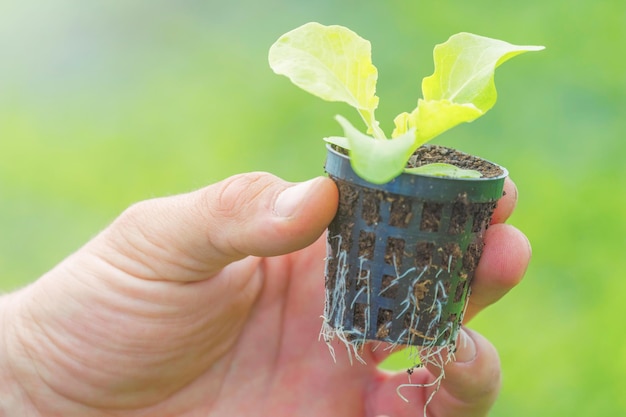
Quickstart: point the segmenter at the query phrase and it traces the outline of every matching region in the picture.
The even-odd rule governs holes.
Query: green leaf
[[[424,78],[422,83],[423,99],[418,102],[418,107],[409,114],[403,114],[396,118],[396,128],[392,136],[400,134],[408,128],[415,127],[418,146],[449,129],[463,122],[471,122],[485,113],[495,104],[497,96],[494,79],[494,74],[497,67],[511,58],[528,51],[536,51],[545,49],[541,46],[519,46],[502,41],[468,33],[460,33],[450,37],[445,43],[437,45],[434,50],[435,71],[431,76]]]
[[[414,147],[418,147],[454,126],[464,122],[470,122],[484,114],[472,104],[465,104],[453,103],[448,100],[433,100],[427,101],[420,99],[418,102],[418,107],[411,113],[403,113],[396,117],[394,121],[396,128],[391,136],[394,137],[407,131],[409,128],[419,126],[419,128],[416,132],[416,137]]]
[[[422,85],[423,97],[412,112],[399,114],[394,120],[395,128],[391,140],[387,140],[374,115],[379,100],[376,94],[377,70],[371,61],[371,44],[347,28],[340,26],[325,26],[313,21],[282,35],[270,48],[269,63],[274,72],[287,76],[295,85],[325,100],[345,102],[356,109],[365,122],[372,137],[357,130],[345,118],[337,117],[344,130],[345,137],[332,136],[324,139],[328,142],[349,150],[352,166],[357,174],[368,181],[379,184],[387,182],[403,172],[410,156],[417,148],[436,136],[463,122],[470,122],[481,116],[494,105],[497,97],[494,81],[494,70],[505,61],[524,52],[542,50],[542,46],[518,46],[502,41],[462,32],[451,37],[444,43],[436,46],[434,51],[435,71],[431,76],[424,78]],[[440,175],[465,177],[478,175],[476,171],[460,170],[456,168],[432,166],[420,170]]]
[[[344,102],[357,109],[367,125],[370,132],[380,139],[385,137],[374,117],[374,111],[377,107],[379,99],[376,95],[377,70],[371,61],[371,44],[347,28],[335,25],[328,27],[312,21],[281,36],[271,47],[269,53],[269,64],[275,73],[287,76],[294,84],[308,92],[325,100]]]
[[[349,150],[350,150],[350,145],[348,140],[346,137],[334,136],[329,136],[331,137],[327,137],[323,138],[324,141],[328,143],[332,144],[344,149]]]
[[[470,179],[479,178],[483,175],[479,171],[459,168],[459,167],[449,164],[441,163],[434,163],[412,168],[407,168],[405,172],[413,174],[418,174],[432,176],[436,176],[456,178],[466,178]]]
[[[494,72],[497,67],[511,58],[528,51],[536,51],[545,49],[541,46],[518,46],[499,40],[467,33],[460,33],[450,37],[445,43],[437,45],[434,49],[435,73],[422,81],[423,99],[428,100],[448,100],[455,103],[472,104],[484,113],[495,104],[497,95],[494,80]]]
[[[350,151],[351,165],[355,172],[365,180],[375,184],[385,184],[402,173],[410,156],[413,152],[413,144],[416,136],[412,129],[392,140],[375,140],[371,137],[360,132],[346,119],[338,115],[336,119],[343,127]]]

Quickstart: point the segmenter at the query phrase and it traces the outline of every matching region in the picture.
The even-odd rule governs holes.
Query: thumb
[[[191,193],[140,202],[130,207],[91,244],[91,249],[107,262],[129,274],[140,278],[179,281],[194,281],[208,278],[230,263],[248,256],[275,256],[302,249],[315,241],[331,221],[337,209],[337,189],[331,179],[320,177],[302,183],[292,184],[266,173],[249,173],[235,176]]]

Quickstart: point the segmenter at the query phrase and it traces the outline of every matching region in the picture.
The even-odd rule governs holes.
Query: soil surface
[[[434,145],[426,145],[421,147],[412,155],[407,164],[408,167],[418,167],[433,163],[445,163],[453,165],[463,169],[471,169],[480,172],[484,178],[490,178],[502,175],[503,171],[497,165],[471,155],[446,147]]]
[[[502,169],[495,164],[475,156],[447,147],[436,145],[423,145],[417,149],[409,159],[406,166],[408,168],[414,168],[433,163],[445,163],[450,164],[462,169],[470,169],[475,170],[481,173],[483,178],[491,178],[499,176],[503,174]],[[347,151],[343,148],[333,147],[336,151],[347,155]]]

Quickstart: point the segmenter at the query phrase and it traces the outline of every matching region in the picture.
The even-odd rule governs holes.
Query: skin
[[[263,172],[236,176],[192,193],[142,202],[130,207],[104,231],[30,286],[0,298],[0,386],[7,387],[0,396],[0,415],[49,416],[182,416],[390,416],[397,417],[421,415],[429,390],[414,388],[403,390],[408,405],[396,393],[396,386],[407,382],[406,372],[388,373],[376,368],[388,353],[368,345],[362,354],[368,365],[350,364],[344,349],[336,344],[337,359],[334,364],[325,344],[318,340],[323,303],[324,231],[337,208],[337,189],[331,180],[320,177],[297,186]],[[428,416],[486,416],[500,388],[500,365],[495,348],[479,334],[463,329],[456,361],[446,366],[446,380],[428,408]],[[487,233],[484,254],[476,272],[467,320],[500,298],[521,280],[530,257],[530,247],[522,232],[504,223],[514,208],[518,193],[510,180]],[[416,384],[434,380],[429,369],[418,369],[411,377]]]

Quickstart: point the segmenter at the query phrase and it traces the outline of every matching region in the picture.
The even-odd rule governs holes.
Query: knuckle
[[[237,253],[242,252],[241,245],[241,232],[246,228],[248,224],[257,221],[253,216],[259,216],[258,207],[264,202],[259,202],[261,195],[276,183],[276,177],[266,173],[248,173],[235,175],[201,190],[196,196],[197,200],[195,206],[198,215],[205,219],[210,246],[224,255],[230,256],[233,252]]]
[[[204,193],[205,205],[209,207],[211,212],[216,216],[220,218],[235,219],[241,218],[243,213],[248,212],[250,207],[258,203],[259,197],[262,193],[271,187],[275,182],[275,177],[270,174],[264,173],[247,173],[233,176],[215,185],[216,189],[211,192]]]
[[[146,211],[148,203],[144,201],[134,203],[126,208],[114,221],[114,226],[120,227],[122,230],[134,228],[138,225],[142,223],[146,216]]]

